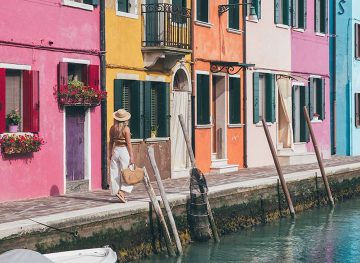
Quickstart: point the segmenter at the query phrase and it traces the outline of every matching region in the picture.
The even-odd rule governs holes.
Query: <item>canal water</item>
[[[325,208],[319,208],[304,212],[297,215],[295,221],[288,218],[282,219],[271,223],[240,231],[234,234],[222,236],[220,244],[208,243],[194,243],[186,248],[182,257],[176,259],[170,258],[164,255],[155,256],[148,259],[139,261],[142,263],[169,263],[236,262],[360,262],[360,199],[356,199],[341,203],[337,203],[335,209]]]

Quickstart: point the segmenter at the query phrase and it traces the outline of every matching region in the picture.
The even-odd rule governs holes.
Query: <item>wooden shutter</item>
[[[255,8],[258,19],[261,19],[261,0],[255,0]]]
[[[291,0],[283,0],[284,6],[284,16],[283,14],[284,20],[284,24],[288,25],[289,27],[291,24],[291,20],[292,14],[290,6],[291,6]]]
[[[274,22],[275,24],[279,24],[280,22],[280,0],[274,0]]]
[[[307,27],[307,0],[302,0],[303,8],[303,15],[304,13],[303,17],[304,21],[303,19],[303,29],[305,30]]]
[[[319,111],[318,114],[320,115],[320,119],[323,120],[325,120],[325,80],[323,77],[322,79],[318,79],[319,86],[318,84],[317,87],[317,107]]]
[[[23,132],[39,132],[39,71],[23,71]]]
[[[324,1],[325,11],[325,31],[324,31],[326,35],[328,33],[329,25],[329,13],[328,0],[322,0]]]
[[[159,123],[158,136],[161,137],[169,137],[170,135],[170,87],[169,83],[163,83],[160,88],[159,93],[159,120],[158,118]]]
[[[150,138],[151,136],[151,89],[152,85],[151,82],[147,81],[145,82],[144,83],[144,138]]]
[[[275,103],[276,105],[275,96],[275,75],[273,74],[266,74],[266,81],[265,90],[266,98],[263,98],[267,100],[266,103],[266,121],[269,122],[274,123],[276,120],[276,112]]]
[[[240,114],[241,108],[241,96],[240,92],[241,88],[240,83],[240,78],[231,78],[233,77],[229,78],[229,123],[232,124],[240,124],[241,122],[241,112]]]
[[[255,124],[259,122],[260,121],[259,114],[259,81],[260,75],[258,72],[254,72],[253,75],[253,123]]]
[[[320,32],[320,0],[315,0],[315,32]]]
[[[130,90],[129,88],[130,102],[130,112],[132,116],[131,117],[130,125],[132,136],[132,138],[140,139],[144,137],[143,134],[143,116],[144,112],[143,95],[143,83],[139,81],[131,81]]]
[[[197,11],[197,15],[196,19],[199,21],[206,22],[208,22],[208,0],[197,0],[197,7],[196,5]]]
[[[60,62],[58,66],[58,88],[60,88],[60,87],[68,84],[68,63],[64,62]]]
[[[295,98],[296,91],[296,87],[298,87],[294,85],[293,87],[292,85],[292,98],[291,96],[292,100],[292,126],[294,142],[295,142],[295,141],[296,135],[295,137],[296,132],[295,128],[296,118],[296,114],[295,116],[296,110],[296,96]]]
[[[358,58],[360,57],[360,24],[355,24],[355,57]]]
[[[87,81],[87,85],[96,90],[99,90],[100,86],[98,85],[100,84],[99,77],[99,65],[88,65],[87,70]]]
[[[120,79],[115,79],[114,82],[114,111],[118,111],[116,110],[123,108],[122,102],[122,98],[123,90],[124,81]]]
[[[6,130],[6,69],[2,68],[0,68],[0,133],[4,133]]]
[[[297,4],[298,0],[293,0],[292,1],[292,13],[291,11],[292,15],[292,26],[298,28],[296,27],[300,27],[299,26],[297,18],[298,11],[297,8]],[[300,1],[302,0],[299,0]]]
[[[303,142],[308,142],[309,140],[309,134],[305,118],[303,110],[303,106],[306,106],[308,111],[309,111],[309,94],[308,87],[306,86],[301,86],[300,89],[300,101],[303,103],[300,103],[300,141]]]
[[[209,79],[209,75],[205,75],[199,74],[197,76],[197,82],[196,86],[197,92],[196,97],[197,95],[197,108],[196,106],[197,114],[197,124],[204,125],[210,124],[210,98]]]
[[[309,113],[310,121],[313,117],[313,115],[315,112],[319,114],[320,113],[316,112],[317,110],[318,109],[314,109],[314,107],[313,103],[315,98],[314,97],[314,91],[316,87],[316,85],[314,85],[314,78],[309,78],[309,84],[308,82],[309,90],[308,88],[309,94]]]
[[[235,29],[239,29],[239,6],[234,6],[229,9],[229,28]],[[239,0],[229,0],[229,4],[238,4],[239,2]]]

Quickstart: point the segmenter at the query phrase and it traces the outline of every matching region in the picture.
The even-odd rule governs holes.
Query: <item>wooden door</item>
[[[69,181],[83,180],[85,176],[84,167],[85,163],[84,158],[84,130],[85,116],[85,112],[84,108],[80,107],[67,107],[66,110],[66,179]]]
[[[212,125],[213,123],[212,132],[212,153],[216,153],[217,151],[217,136],[216,117],[216,78],[214,75],[212,78]]]

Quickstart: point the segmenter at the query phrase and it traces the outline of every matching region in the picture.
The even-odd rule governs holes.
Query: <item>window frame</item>
[[[360,128],[360,92],[355,92],[354,95],[354,100],[355,98],[354,105],[355,105],[354,110],[355,115],[354,122],[356,128]]]
[[[240,30],[240,10],[241,10],[240,6],[238,6],[234,8],[231,7],[228,12],[228,29],[238,31]],[[237,27],[233,27],[231,24],[231,19],[231,17],[234,18],[236,10],[238,13],[237,22]],[[235,4],[240,3],[240,0],[228,0],[228,4]],[[238,3],[233,3],[233,1],[235,1]],[[235,21],[232,22],[233,23],[235,23],[234,25],[236,25]]]
[[[291,4],[290,0],[274,0],[274,21],[276,25],[284,26],[289,27],[291,26],[292,15],[291,10]],[[287,13],[285,3],[287,3],[287,9],[288,7]],[[278,8],[276,7],[277,3],[279,3]],[[287,19],[287,21],[285,24],[285,20]],[[286,14],[286,18],[285,16]]]
[[[66,6],[77,8],[85,10],[92,11],[94,10],[94,5],[83,3],[76,2],[73,0],[63,0],[63,5]]]
[[[133,19],[137,19],[139,18],[138,11],[139,13],[138,6],[138,1],[140,0],[133,0],[134,2],[134,10],[132,13],[129,8],[129,12],[120,11],[119,8],[118,4],[118,0],[114,0],[115,2],[115,7],[116,15],[119,16],[128,18]],[[129,5],[131,0],[125,0],[128,1],[128,5]]]
[[[211,99],[210,90],[211,86],[210,81],[210,73],[206,71],[197,71],[195,72],[196,76],[196,80],[195,78],[196,84],[195,82],[196,92],[195,90],[196,98],[196,102],[195,100],[196,106],[195,104],[196,112],[195,116],[196,120],[195,122],[197,127],[207,127],[212,125],[210,118],[211,118],[210,99]],[[199,100],[198,94],[199,90],[198,85],[198,77],[199,75],[203,75],[208,77],[208,102],[209,106],[208,113],[208,119],[206,123],[199,123],[199,122],[198,113],[199,115],[198,108],[198,98]]]
[[[293,0],[292,3],[292,27],[295,29],[304,30],[305,32],[307,25],[307,0]],[[302,17],[302,20],[300,20],[300,17]],[[300,22],[302,22],[302,25],[300,25]],[[294,4],[296,5],[294,8]],[[301,1],[301,6],[300,4]]]
[[[206,1],[204,0],[196,0],[195,11],[195,21],[200,23],[209,24],[210,24],[210,9],[209,2],[212,0],[206,0],[207,2],[207,21],[202,21],[204,20],[199,19],[198,14],[198,3],[201,2]]]
[[[325,35],[328,33],[329,21],[328,23],[329,15],[329,4],[327,0],[315,0],[314,3],[315,7],[314,18],[315,27],[314,28],[315,33],[319,35]],[[322,15],[322,12],[324,12],[324,15],[323,20],[321,19]],[[325,9],[324,11],[321,7],[323,3],[323,8]],[[322,27],[324,27],[323,29],[322,31]]]
[[[355,54],[354,52],[355,58],[356,60],[360,60],[360,23],[355,23],[355,27],[354,32],[355,36],[354,38],[354,42]]]
[[[261,1],[263,0],[252,0],[253,5],[249,4],[246,7],[246,19],[249,21],[254,22],[258,22],[261,18],[261,11],[262,3]],[[257,17],[257,21],[253,21],[249,20],[250,9],[252,5],[254,6]]]
[[[325,102],[325,78],[318,76],[311,76],[309,79],[309,84],[308,88],[309,96],[309,116],[312,121],[314,118],[313,114],[315,113],[319,114],[318,121],[324,121],[326,117]]]
[[[232,126],[242,125],[242,105],[242,95],[241,90],[242,92],[242,85],[241,80],[242,80],[240,75],[229,75],[228,78],[228,123],[231,127]],[[231,98],[233,97],[231,93],[231,79],[239,79],[239,88],[238,86],[239,93],[238,91],[239,99],[239,106],[238,111],[239,109],[238,115],[239,113],[238,119],[239,117],[239,122],[232,122],[231,113]]]

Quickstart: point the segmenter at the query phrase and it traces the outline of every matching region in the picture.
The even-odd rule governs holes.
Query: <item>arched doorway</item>
[[[172,81],[171,111],[171,129],[170,133],[171,139],[172,166],[171,168],[172,174],[172,178],[184,177],[188,176],[189,166],[190,162],[189,161],[187,150],[184,137],[182,131],[178,117],[179,113],[183,115],[189,133],[191,130],[191,88],[190,75],[185,67],[182,67],[181,65],[176,68]]]

